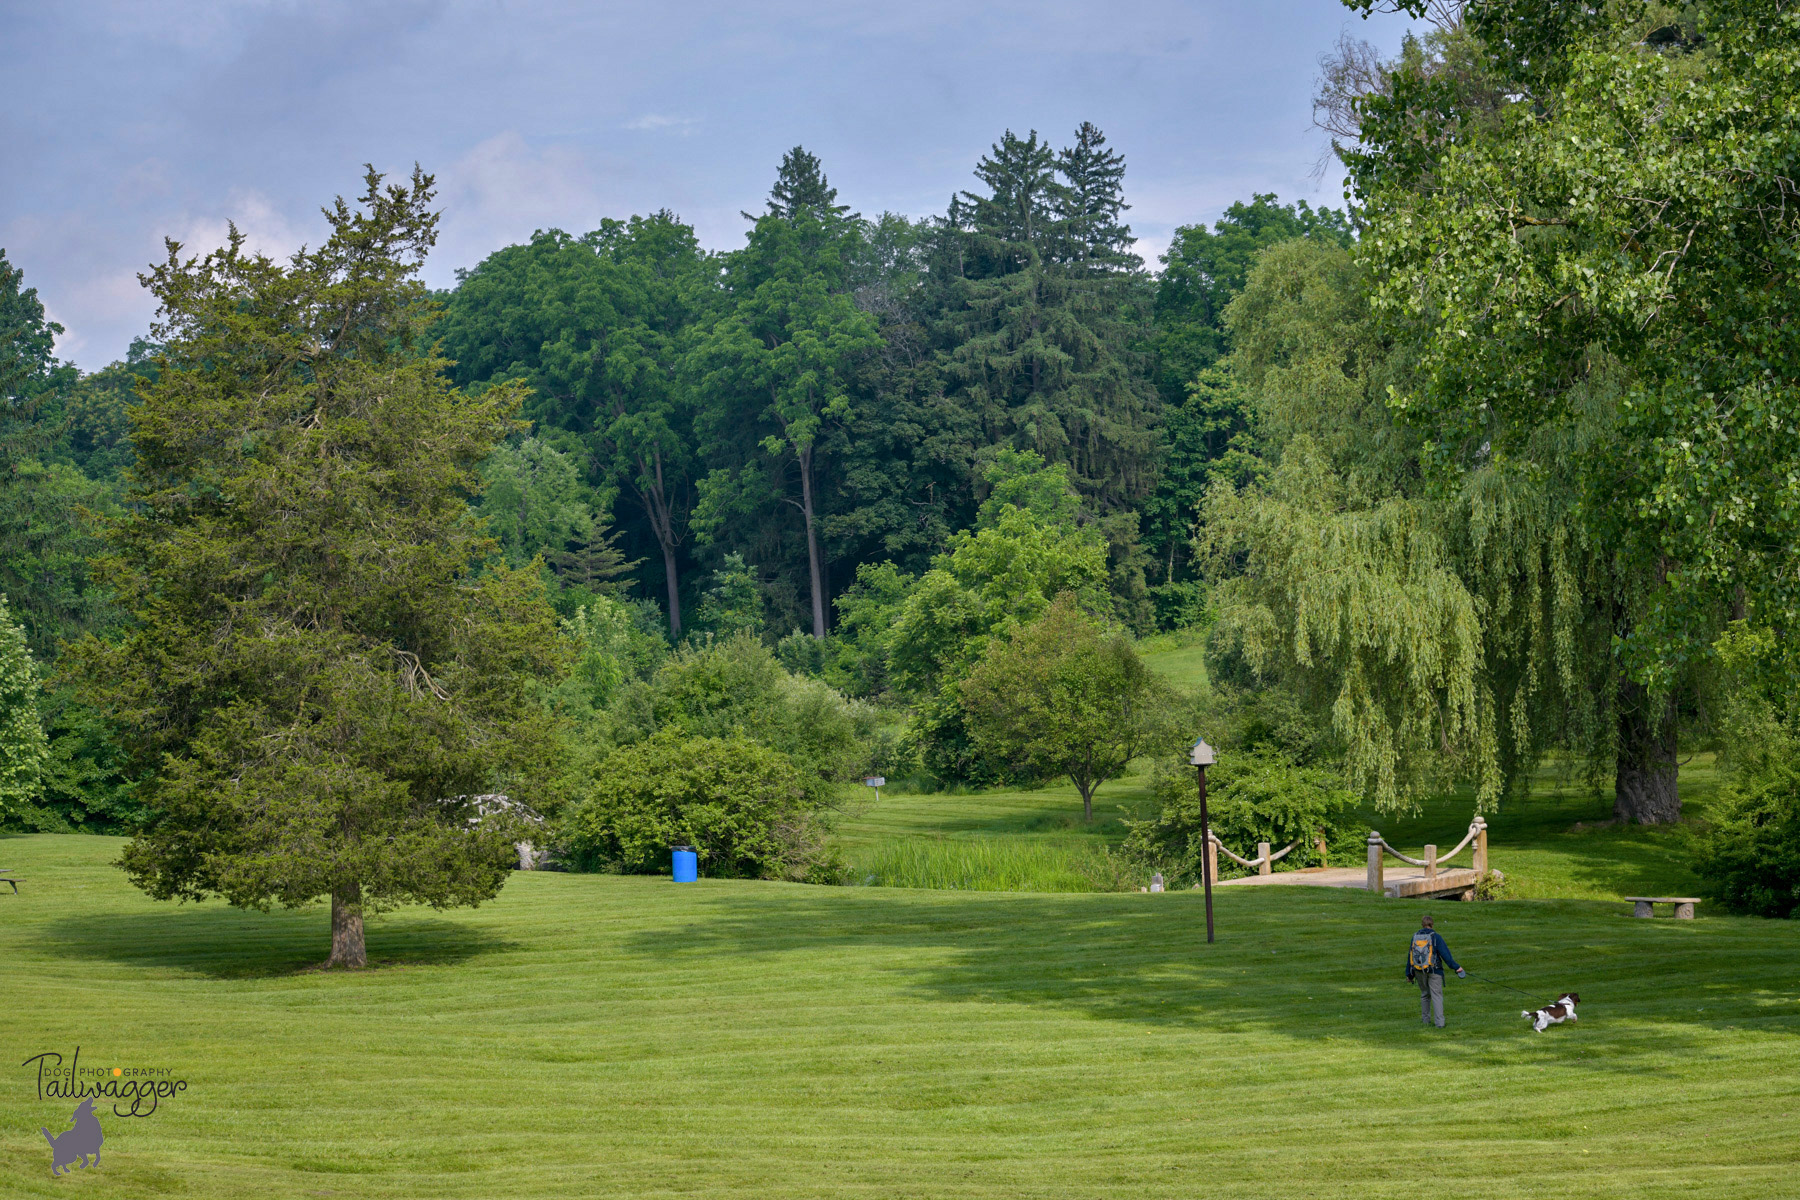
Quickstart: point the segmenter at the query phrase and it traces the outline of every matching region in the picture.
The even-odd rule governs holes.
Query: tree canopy
[[[528,681],[557,671],[562,649],[536,573],[507,566],[466,505],[481,488],[477,468],[518,424],[519,388],[500,385],[473,396],[455,390],[426,339],[432,311],[415,273],[436,232],[429,175],[391,186],[371,169],[359,200],[327,207],[331,236],[284,263],[249,253],[235,228],[226,247],[188,258],[177,243],[143,279],[160,303],[161,370],[130,415],[136,452],[128,512],[108,525],[100,571],[131,623],[116,639],[87,638],[65,662],[147,772],[140,791],[151,818],[122,856],[131,880],[156,898],[219,896],[238,906],[298,905],[331,897],[334,965],[364,965],[363,914],[397,903],[475,904],[497,893],[512,855],[513,822],[478,798],[503,791],[517,801],[538,800],[557,753],[550,715],[529,696]]]

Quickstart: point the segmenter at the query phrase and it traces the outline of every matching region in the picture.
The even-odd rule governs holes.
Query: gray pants
[[[1421,990],[1421,1020],[1425,1023],[1434,1023],[1436,1027],[1443,1028],[1445,1024],[1443,1001],[1443,976],[1439,973],[1431,971],[1417,973],[1416,979]]]

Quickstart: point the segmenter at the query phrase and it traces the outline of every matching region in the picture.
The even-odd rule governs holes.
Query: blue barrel
[[[695,882],[698,878],[698,863],[696,849],[691,846],[677,846],[672,848],[672,866],[673,882]]]

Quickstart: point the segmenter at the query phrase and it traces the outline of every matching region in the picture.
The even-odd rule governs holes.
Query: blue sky
[[[9,80],[0,121],[0,245],[68,331],[58,349],[90,371],[117,357],[153,316],[135,274],[160,255],[165,234],[205,250],[234,219],[258,248],[277,253],[320,238],[319,205],[356,188],[362,162],[402,174],[416,161],[438,176],[444,226],[426,277],[435,284],[538,228],[591,229],[603,218],[669,207],[694,224],[708,247],[740,245],[743,209],[759,210],[782,152],[798,142],[820,155],[841,198],[863,212],[939,213],[1002,131],[1038,129],[1061,145],[1081,120],[1093,120],[1127,156],[1130,218],[1147,258],[1161,250],[1176,225],[1215,220],[1225,205],[1258,191],[1337,204],[1340,172],[1311,177],[1324,141],[1308,127],[1316,60],[1345,29],[1392,52],[1405,28],[1394,16],[1362,21],[1332,0],[1120,0],[1110,3],[913,0],[908,3],[519,3],[512,0],[441,0],[170,3],[0,0],[0,76]]]

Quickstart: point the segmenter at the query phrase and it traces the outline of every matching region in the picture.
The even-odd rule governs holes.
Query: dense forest
[[[1047,746],[1029,749],[1006,700],[1056,654],[1164,723],[1113,722],[1117,763],[1178,740],[1199,704],[1225,744],[1336,779],[1346,793],[1392,809],[1462,782],[1488,807],[1521,793],[1548,754],[1583,765],[1626,821],[1679,820],[1682,748],[1717,745],[1743,768],[1746,813],[1790,785],[1800,511],[1791,269],[1796,249],[1791,19],[1770,4],[1576,7],[1520,3],[1415,7],[1428,22],[1391,62],[1349,39],[1324,59],[1316,107],[1347,176],[1343,210],[1257,194],[1180,230],[1154,265],[1134,253],[1125,159],[1091,123],[1057,140],[1005,130],[940,215],[862,214],[803,146],[784,154],[739,246],[710,249],[670,210],[538,233],[457,272],[455,288],[427,294],[416,273],[436,234],[429,175],[394,188],[371,170],[361,201],[328,208],[332,238],[284,266],[231,246],[198,258],[180,246],[145,276],[163,315],[121,362],[87,375],[53,357],[54,326],[20,272],[0,259],[1,586],[17,636],[0,657],[17,751],[0,786],[6,820],[35,829],[155,827],[252,741],[201,745],[208,712],[309,703],[335,688],[246,660],[229,679],[170,646],[308,612],[343,635],[317,658],[320,678],[391,651],[406,702],[486,668],[489,682],[413,792],[512,788],[553,814],[609,754],[607,779],[674,771],[673,733],[778,751],[756,777],[806,810],[825,782],[880,768],[940,783],[1079,776]],[[261,562],[260,542],[287,538],[309,438],[358,447],[358,467],[312,499],[405,514],[417,557],[418,595],[354,571],[366,534],[321,520],[306,555]],[[1198,701],[1159,694],[1129,662],[1129,639],[1178,628],[1206,636],[1213,689]],[[159,895],[241,887],[178,862],[148,833],[127,865]],[[570,853],[623,862],[628,838],[586,808]],[[283,593],[288,572],[322,572],[356,601]],[[478,606],[478,619],[426,600],[432,585]],[[396,481],[407,462],[428,493]]]

